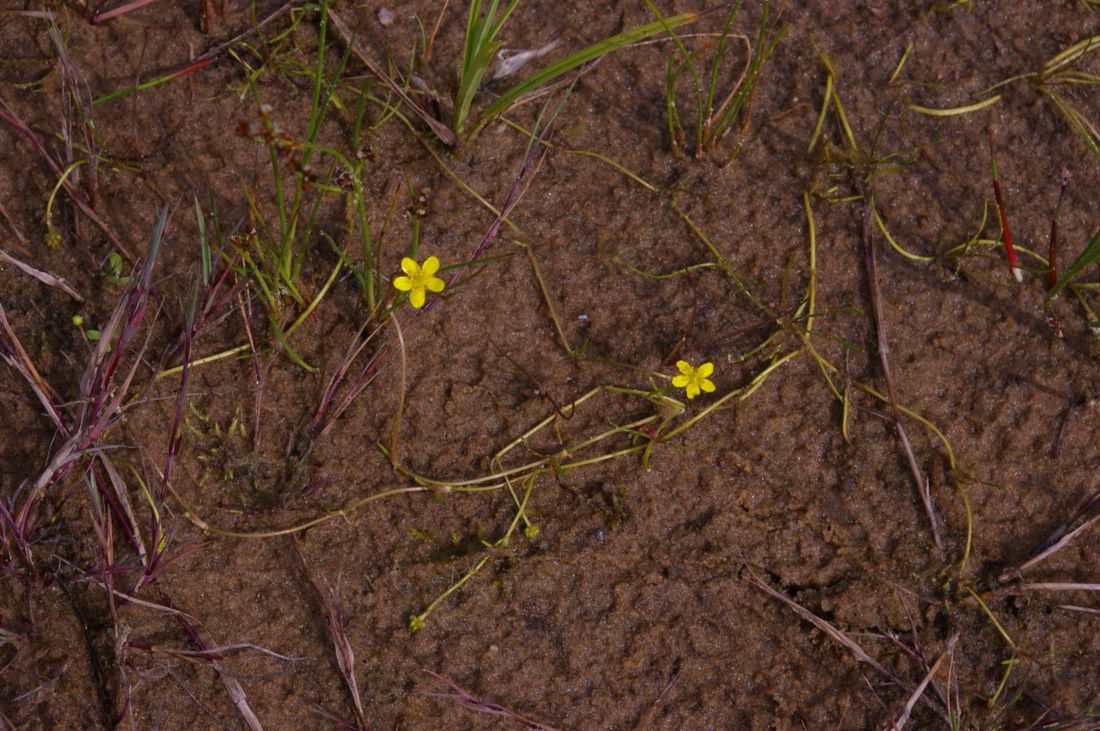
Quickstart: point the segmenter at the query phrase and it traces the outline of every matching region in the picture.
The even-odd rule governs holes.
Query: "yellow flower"
[[[414,260],[407,257],[403,258],[401,264],[403,270],[407,276],[399,276],[393,280],[393,286],[400,291],[410,292],[409,298],[411,305],[415,308],[420,308],[424,306],[426,299],[426,290],[435,293],[441,292],[445,285],[444,281],[434,275],[439,269],[440,263],[437,257],[429,256],[421,266]]]
[[[715,386],[708,378],[714,371],[713,363],[707,362],[695,368],[686,361],[679,360],[676,365],[681,374],[672,379],[673,386],[685,389],[687,398],[691,399],[700,394],[701,391],[712,392],[716,390]]]

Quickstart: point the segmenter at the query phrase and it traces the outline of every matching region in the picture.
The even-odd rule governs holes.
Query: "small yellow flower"
[[[675,376],[672,380],[673,386],[685,389],[687,398],[691,399],[700,394],[701,391],[712,392],[716,390],[715,386],[708,378],[714,371],[713,363],[707,362],[695,368],[686,361],[680,360],[675,364],[682,375]]]
[[[408,257],[403,258],[401,264],[403,270],[407,276],[399,276],[393,280],[393,286],[400,291],[410,292],[409,298],[411,305],[415,308],[420,308],[424,306],[426,299],[426,290],[437,294],[445,288],[445,281],[433,275],[439,270],[440,263],[437,257],[429,256],[422,265]]]

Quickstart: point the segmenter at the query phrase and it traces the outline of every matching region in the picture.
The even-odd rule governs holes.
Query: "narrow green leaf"
[[[1079,272],[1092,263],[1100,259],[1100,229],[1081,253],[1073,262],[1049,292],[1046,299],[1049,302],[1056,298],[1059,294]]]
[[[542,69],[511,88],[483,111],[477,124],[473,130],[474,134],[526,94],[589,62],[634,43],[656,35],[668,28],[675,28],[693,21],[698,17],[698,13],[691,12],[639,26],[593,44]]]
[[[211,253],[205,225],[205,218],[196,194],[195,199],[195,206],[196,216],[200,240],[200,248],[202,264],[202,281],[204,286],[209,284],[212,270]]]
[[[274,317],[270,317],[270,322],[273,332],[285,351],[292,361],[307,371],[312,372],[316,370],[316,368],[307,363],[294,349],[288,341],[284,332]]]
[[[511,0],[498,15],[499,0],[492,0],[482,16],[480,0],[473,0],[469,8],[460,81],[455,97],[454,130],[460,134],[463,130],[476,92],[500,45],[496,38],[512,13],[518,5],[520,0]]]

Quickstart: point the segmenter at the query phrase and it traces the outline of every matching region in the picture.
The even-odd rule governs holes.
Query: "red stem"
[[[1006,208],[999,180],[993,144],[992,133],[990,130],[989,135],[989,145],[992,164],[992,181],[1001,225],[1006,256],[1012,272],[1017,282],[1023,282],[1023,272],[1019,265],[1007,219]]]

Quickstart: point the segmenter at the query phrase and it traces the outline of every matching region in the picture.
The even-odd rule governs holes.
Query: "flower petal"
[[[685,375],[679,375],[672,378],[672,385],[677,388],[683,388],[687,386],[690,381],[689,377]]]
[[[408,257],[404,257],[401,262],[402,271],[411,276],[415,276],[420,271],[420,267],[416,262],[416,261]]]
[[[400,291],[408,291],[412,289],[413,285],[412,280],[406,276],[399,276],[394,279],[392,283],[394,287]]]
[[[708,392],[712,392],[716,390],[715,385],[711,381],[704,378],[700,380],[698,384],[702,391]]]
[[[420,270],[427,276],[434,275],[439,270],[440,262],[438,258],[434,256],[429,256],[424,262]]]
[[[688,399],[692,399],[700,393],[700,389],[698,385],[694,383],[689,383],[686,387],[686,395]]]
[[[410,303],[413,307],[418,309],[423,307],[426,300],[426,295],[423,287],[419,287],[411,291],[410,296]]]
[[[682,360],[678,360],[676,365],[680,372],[686,376],[690,376],[694,372],[694,368],[686,361]]]
[[[708,377],[713,374],[714,370],[714,366],[712,362],[706,362],[699,366],[696,371],[698,375],[704,378]]]
[[[445,286],[445,282],[441,279],[436,277],[428,277],[425,281],[425,285],[429,291],[437,293],[442,292]]]

